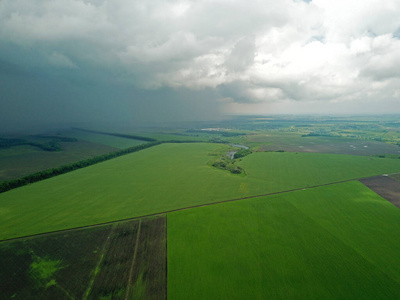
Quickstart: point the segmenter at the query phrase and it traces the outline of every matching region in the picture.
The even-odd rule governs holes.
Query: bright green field
[[[265,153],[255,153],[244,158],[241,164],[247,172],[246,176],[234,175],[228,172],[211,167],[206,163],[216,158],[208,154],[227,146],[216,144],[164,144],[39,182],[0,194],[0,240],[15,237],[93,224],[156,213],[196,205],[237,198],[299,188],[342,180],[400,171],[400,160],[323,154]]]
[[[371,176],[379,174],[400,172],[400,160],[344,155],[312,153],[268,152],[256,152],[244,158],[240,164],[245,170],[247,175],[241,184],[243,189],[250,191],[250,194],[261,194],[265,191],[279,191],[302,187],[306,187],[345,180]]]
[[[350,182],[254,199],[244,200],[176,212],[168,214],[168,297],[172,299],[398,299],[400,287],[400,210],[358,182]]]

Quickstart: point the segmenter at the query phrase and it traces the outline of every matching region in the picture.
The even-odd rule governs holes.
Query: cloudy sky
[[[161,121],[215,119],[231,114],[319,113],[326,114],[349,113],[400,113],[400,0],[314,0],[310,1],[290,0],[249,0],[245,1],[225,0],[168,1],[154,0],[0,0],[0,125],[4,128],[28,127],[38,124],[108,121],[112,122]]]

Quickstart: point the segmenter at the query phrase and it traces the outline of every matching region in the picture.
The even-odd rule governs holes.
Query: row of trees
[[[245,135],[245,133],[238,132],[234,132],[221,130],[204,130],[191,129],[186,131],[186,132],[193,133],[202,133],[220,135],[224,137],[234,137],[238,136]]]
[[[18,179],[4,182],[0,184],[0,193],[19,187],[32,183],[45,179],[59,175],[78,169],[82,168],[117,157],[142,150],[151,147],[161,144],[161,142],[153,142],[149,143],[143,144],[140,145],[124,149],[92,158],[50,169],[38,172]]]
[[[150,142],[154,142],[157,141],[156,139],[148,137],[134,135],[122,134],[116,133],[112,133],[97,131],[90,130],[86,129],[78,128],[74,128],[74,129],[87,132],[99,134],[114,136],[123,138],[141,140]]]
[[[171,140],[167,141],[157,141],[151,138],[152,142],[146,143],[99,156],[54,168],[34,173],[21,178],[0,183],[0,193],[8,191],[15,188],[63,174],[101,162],[127,154],[135,152],[158,145],[164,143],[193,143],[204,142],[195,140],[189,141]],[[244,171],[239,166],[235,165],[235,161],[227,158],[228,157],[222,157],[212,165],[217,168],[223,169],[235,174],[239,174]],[[243,149],[235,153],[235,158],[242,157],[251,153],[251,150],[247,149]],[[58,144],[55,140],[45,144],[47,144],[51,147],[57,148]],[[121,134],[111,134],[109,135],[124,136]],[[208,141],[217,143],[221,141]],[[10,143],[22,142],[20,141],[15,141]],[[42,147],[44,144],[37,144]],[[49,151],[57,151],[55,150],[46,150]],[[4,139],[0,139],[0,141],[4,141]]]
[[[43,142],[41,143],[35,140],[36,141],[31,141],[23,139],[10,139],[0,138],[0,148],[7,148],[24,145],[27,145],[39,148],[45,151],[61,151],[62,149],[59,143],[60,142],[74,142],[78,140],[74,138],[68,138],[53,136],[37,136],[37,137],[41,138],[45,138],[52,139],[48,142]]]
[[[26,141],[27,140],[19,139],[12,139],[0,138],[0,148],[8,148],[24,144]]]

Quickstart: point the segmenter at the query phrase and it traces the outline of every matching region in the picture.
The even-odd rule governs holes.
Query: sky
[[[218,120],[230,115],[257,114],[371,114],[400,113],[400,0],[314,0],[310,1],[290,0],[201,0],[191,1],[147,0],[0,0],[0,126],[3,131],[61,124],[78,124],[84,122],[124,123],[205,120]]]

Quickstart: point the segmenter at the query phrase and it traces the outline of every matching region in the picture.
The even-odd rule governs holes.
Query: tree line
[[[152,139],[154,141],[120,150],[110,153],[79,161],[77,162],[45,170],[28,175],[21,178],[0,183],[0,193],[2,193],[10,190],[16,188],[66,173],[92,165],[124,155],[165,143],[203,143],[204,141],[189,140],[189,141],[174,140],[164,141],[159,141]],[[240,174],[243,170],[234,164],[234,160],[229,160],[224,157],[213,164],[214,167],[227,170],[235,174]],[[251,153],[251,150],[244,149],[236,153],[240,153],[238,157],[242,157]],[[210,141],[209,142],[219,143],[219,141]]]
[[[14,139],[0,138],[0,148],[9,148],[17,146],[26,145],[27,145],[39,148],[45,151],[61,151],[62,147],[60,146],[59,142],[74,142],[78,140],[74,138],[69,138],[50,136],[38,136],[36,137],[43,138],[47,138],[52,139],[48,142],[41,143],[34,141],[30,141],[23,139]]]
[[[19,187],[42,180],[47,179],[59,175],[63,174],[101,162],[127,154],[135,152],[158,145],[163,142],[151,142],[124,149],[114,152],[98,156],[84,160],[69,164],[54,168],[49,169],[31,174],[18,179],[7,181],[0,184],[0,193],[8,191],[15,188]]]
[[[108,135],[113,136],[130,139],[142,140],[144,141],[153,142],[157,141],[157,140],[153,138],[135,135],[122,134],[116,133],[111,133],[99,131],[90,130],[86,129],[78,128],[73,128],[73,129],[81,131],[93,133],[98,134]]]

